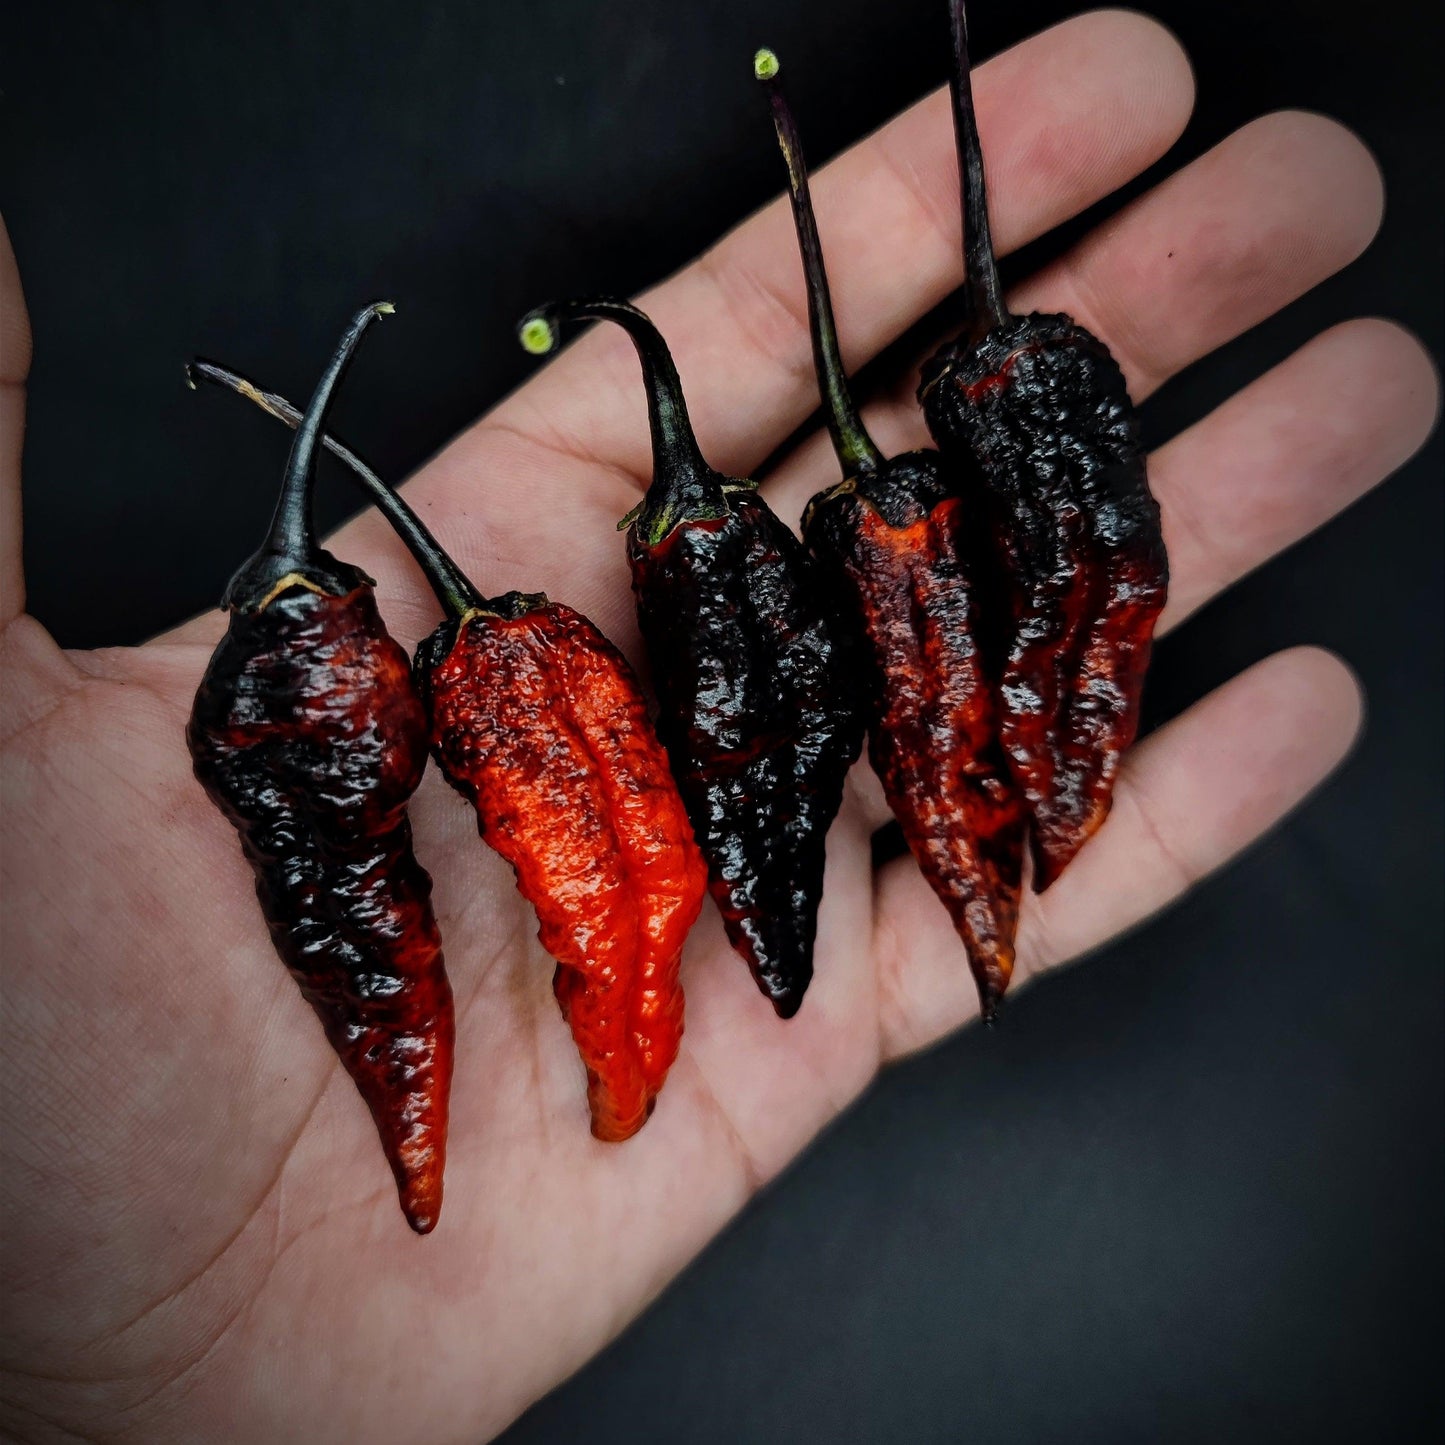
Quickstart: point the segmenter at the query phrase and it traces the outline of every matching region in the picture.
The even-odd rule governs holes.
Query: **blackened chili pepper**
[[[335,389],[366,326],[391,307],[381,303],[359,312],[346,332],[298,427],[270,531],[261,549],[233,576],[223,601],[231,620],[197,693],[186,736],[197,778],[239,832],[273,941],[372,1113],[411,1227],[422,1234],[435,1226],[441,1202],[454,1034],[452,998],[430,901],[431,881],[414,856],[406,807],[423,774],[427,753],[427,720],[402,648],[388,634],[377,611],[370,578],[317,546],[311,516],[316,444]]]
[[[991,511],[995,557],[1005,576],[1012,619],[1001,668],[1001,733],[1012,768],[1030,806],[1035,889],[1047,888],[1106,817],[1121,756],[1134,739],[1155,622],[1167,598],[1168,569],[1157,504],[1149,490],[1138,422],[1120,369],[1103,343],[1066,315],[1013,315],[1005,308],[989,231],[984,169],[974,110],[964,0],[950,0],[955,65],[951,84],[963,204],[967,330],[925,364],[919,394],[931,432],[945,454],[973,467]]]
[[[593,1135],[605,1141],[626,1140],[645,1123],[681,1044],[684,1002],[679,973],[682,947],[704,897],[706,871],[635,676],[624,658],[584,616],[539,594],[512,593],[485,601],[404,501],[350,450],[328,436],[323,443],[358,475],[417,560],[448,617],[417,649],[413,672],[428,706],[431,748],[448,782],[475,806],[481,835],[514,869],[519,890],[537,911],[540,943],[557,962],[553,988],[586,1067]],[[192,373],[235,389],[284,422],[296,425],[295,407],[224,369],[201,361]]]
[[[1022,873],[1024,810],[999,744],[993,692],[978,640],[978,591],[964,543],[971,510],[960,496],[954,470],[937,451],[924,449],[886,460],[864,427],[850,393],[840,352],[801,140],[780,85],[778,58],[765,49],[755,56],[755,73],[768,89],[778,140],[788,167],[790,194],[807,283],[810,329],[826,420],[845,477],[813,498],[804,515],[804,537],[843,598],[861,639],[869,683],[869,756],[920,870],[946,907],[967,949],[986,1019],[991,1017],[1012,973]]]
[[[845,776],[861,747],[861,714],[842,660],[842,628],[824,597],[812,558],[746,480],[726,477],[706,465],[692,430],[675,365],[660,335],[645,314],[620,300],[596,299],[552,304],[525,318],[519,331],[525,348],[537,355],[555,348],[561,322],[604,318],[624,327],[637,349],[645,378],[654,456],[654,477],[641,504],[623,520],[641,628],[660,705],[658,727],[708,866],[710,887],[731,941],[781,1018],[796,1014],[812,975],[817,912],[822,893],[827,831],[840,805]]]

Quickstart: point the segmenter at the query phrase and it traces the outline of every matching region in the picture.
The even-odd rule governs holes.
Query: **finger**
[[[1319,336],[1158,451],[1150,461],[1150,483],[1160,502],[1171,571],[1170,598],[1159,627],[1165,633],[1214,595],[1337,514],[1390,475],[1422,445],[1433,428],[1439,403],[1438,380],[1429,354],[1407,331],[1387,321],[1369,318],[1344,323]]]
[[[407,494],[443,544],[485,591],[546,589],[586,611],[625,649],[636,650],[613,526],[651,470],[644,400],[635,355],[615,327],[598,327],[442,452],[408,485]],[[1003,250],[1016,247],[1122,184],[1164,152],[1186,122],[1194,94],[1188,64],[1175,39],[1154,22],[1119,11],[1079,17],[1023,43],[980,68],[976,89],[989,134],[996,234]],[[804,315],[804,289],[787,204],[781,198],[723,240],[712,252],[642,298],[675,350],[705,451],[719,468],[746,474],[817,407]],[[946,296],[961,280],[956,167],[947,97],[939,91],[824,168],[813,189],[824,222],[850,361],[859,364]],[[402,548],[376,516],[365,513],[335,538],[339,552],[374,575],[392,629],[403,639],[422,634],[435,619]],[[210,640],[220,628],[214,615],[192,620],[169,635],[171,640]],[[760,101],[759,144],[769,145],[770,128]],[[572,544],[559,550],[552,539],[565,532]]]
[[[994,233],[1002,253],[1015,248],[1111,192],[1157,159],[1179,135],[1192,106],[1192,76],[1178,42],[1156,22],[1116,10],[1080,16],[1031,38],[980,67],[975,84],[980,121],[988,148]],[[787,202],[779,199],[734,231],[705,256],[641,299],[673,347],[705,455],[719,469],[745,475],[802,423],[818,404],[809,361],[803,281]],[[889,343],[959,285],[962,269],[956,164],[947,96],[940,90],[819,171],[813,184],[849,364],[854,367]],[[499,410],[497,420],[552,439],[559,450],[626,469],[641,478],[651,473],[648,434],[636,358],[616,328],[602,327],[567,352]],[[759,144],[771,132],[759,103]]]
[[[1108,343],[1123,368],[1136,403],[1191,363],[1268,317],[1355,259],[1376,235],[1383,213],[1383,186],[1376,162],[1359,138],[1332,119],[1305,112],[1279,112],[1253,121],[1123,210],[1010,297],[1019,310],[1063,310]]]
[[[1334,122],[1311,114],[1279,113],[1249,124],[1139,199],[1008,298],[1014,310],[1067,311],[1111,346],[1137,403],[1175,372],[1257,323],[1356,258],[1379,228],[1383,199],[1378,169],[1360,140]],[[811,437],[770,475],[763,491],[782,516],[797,517],[814,491],[838,478],[825,435]],[[864,408],[864,419],[887,454],[930,444],[916,396],[917,367],[910,367],[892,391]]]
[[[25,411],[25,382],[30,369],[31,335],[19,271],[4,222],[0,217],[0,626],[19,615],[24,605],[20,475]]]
[[[1124,762],[1110,818],[1047,894],[1027,896],[1019,934],[1019,980],[1101,944],[1174,900],[1283,818],[1346,756],[1360,724],[1361,700],[1356,679],[1336,657],[1317,649],[1301,648],[1275,655],[1237,677],[1136,747]],[[877,916],[883,1056],[891,1059],[929,1043],[975,1016],[979,1006],[961,944],[911,859],[890,863],[879,875]]]

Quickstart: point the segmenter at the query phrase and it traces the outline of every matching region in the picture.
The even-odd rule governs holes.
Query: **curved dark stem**
[[[864,427],[851,395],[839,345],[819,233],[811,202],[807,165],[797,126],[780,82],[775,56],[766,68],[755,63],[755,70],[768,94],[779,145],[787,165],[791,203],[807,287],[810,329],[817,374],[827,413],[827,424],[834,447],[846,477],[873,471],[882,463],[882,455]]]
[[[565,300],[537,308],[521,321],[519,331],[528,350],[543,351],[555,348],[562,323],[591,319],[612,321],[624,328],[633,341],[643,369],[654,457],[654,478],[635,520],[646,539],[655,545],[679,519],[726,516],[722,485],[724,479],[704,461],[693,431],[675,364],[663,338],[644,312],[620,299],[602,297]],[[542,327],[546,329],[546,341],[539,345],[534,339]]]
[[[311,505],[315,468],[315,450],[339,384],[365,331],[378,317],[394,310],[388,302],[371,303],[352,318],[321,378],[296,429],[296,436],[288,457],[279,498],[262,552],[303,563],[316,552]]]
[[[1004,303],[989,226],[985,173],[973,101],[965,0],[949,0],[954,66],[950,87],[957,146],[962,209],[965,274],[964,290],[969,326],[975,339],[980,339],[991,329],[1007,321],[1009,313]]]
[[[318,441],[355,475],[410,551],[445,610],[458,617],[487,605],[479,592],[440,545],[407,502],[353,451],[329,434],[322,433]],[[239,374],[210,361],[198,358],[186,367],[187,382],[194,388],[198,378],[240,394],[296,431],[304,420],[301,412],[283,396],[266,391]]]

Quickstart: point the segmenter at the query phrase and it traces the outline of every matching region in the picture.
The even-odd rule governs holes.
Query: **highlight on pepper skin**
[[[597,298],[552,304],[524,318],[518,334],[530,351],[555,347],[563,320],[608,319],[628,331],[642,364],[654,456],[653,479],[641,503],[623,519],[638,615],[659,705],[658,728],[709,870],[709,885],[730,941],[781,1018],[796,1015],[811,978],[827,833],[841,803],[845,775],[861,749],[862,717],[845,651],[842,622],[806,549],[757,494],[754,482],[718,474],[701,456],[671,354],[649,318],[625,301]]]
[[[960,337],[940,350],[923,368],[919,396],[931,434],[943,452],[978,480],[969,489],[988,525],[993,561],[1005,581],[997,631],[1004,639],[998,668],[1002,742],[1030,813],[1034,887],[1041,892],[1053,882],[1107,817],[1120,759],[1135,738],[1154,627],[1167,599],[1168,570],[1158,506],[1148,487],[1144,449],[1122,373],[1105,345],[1066,315],[1014,317],[1004,304],[989,228],[985,171],[973,103],[964,0],[950,0],[955,65],[950,86],[957,138],[964,224],[966,328]]]
[[[430,747],[446,779],[476,810],[480,836],[512,865],[519,890],[538,913],[540,942],[556,961],[553,991],[585,1065],[593,1134],[608,1143],[630,1138],[650,1116],[680,1044],[684,1006],[679,974],[682,947],[705,897],[706,871],[635,675],[623,657],[585,617],[541,594],[510,593],[487,600],[442,548],[407,503],[350,449],[326,435],[321,442],[347,465],[409,549],[447,616],[417,650],[412,671],[426,708]],[[212,362],[196,361],[187,374],[235,391],[293,428],[302,420],[291,402]]]
[[[231,620],[196,694],[186,736],[197,778],[235,827],[256,876],[256,891],[275,945],[371,1111],[409,1223],[419,1234],[434,1228],[441,1206],[454,1035],[453,1005],[431,902],[431,880],[415,857],[406,807],[425,770],[428,728],[404,652],[384,628],[369,579],[316,545],[311,514],[316,450],[330,403],[362,332],[391,307],[384,303],[361,310],[348,328],[297,429],[272,527],[260,550],[236,573],[225,594]]]
[[[993,690],[979,633],[982,590],[965,546],[971,518],[956,467],[935,451],[921,450],[886,459],[867,431],[853,401],[841,355],[801,138],[780,83],[778,56],[764,49],[755,57],[754,72],[766,89],[783,158],[807,289],[810,330],[824,415],[844,479],[813,498],[804,513],[803,532],[852,624],[867,691],[870,758],[910,850],[965,944],[985,1020],[991,1020],[1012,976],[1021,886],[1024,827],[1023,805],[1001,750]]]

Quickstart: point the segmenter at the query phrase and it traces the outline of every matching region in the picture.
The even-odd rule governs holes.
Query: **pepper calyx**
[[[460,620],[463,625],[473,616],[484,616],[509,620],[517,620],[533,612],[540,611],[550,605],[549,597],[545,592],[529,593],[513,590],[488,600],[484,606],[469,609]]]
[[[323,549],[317,547],[304,562],[287,553],[264,550],[254,555],[231,578],[221,601],[222,609],[240,613],[260,613],[280,596],[294,588],[304,589],[321,596],[342,597],[362,586],[374,586],[374,580],[358,567],[341,561]]]
[[[724,520],[731,514],[726,495],[726,483],[714,473],[685,479],[675,476],[662,488],[654,487],[624,521],[631,526],[640,542],[650,548],[658,546],[679,526],[684,524]]]

